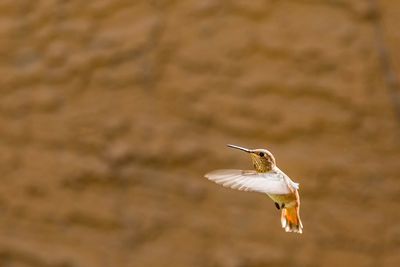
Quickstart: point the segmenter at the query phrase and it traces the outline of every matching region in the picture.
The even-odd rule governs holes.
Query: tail
[[[285,228],[285,231],[288,232],[302,233],[303,226],[299,215],[299,206],[295,207],[286,208],[282,209],[281,220],[282,228]]]

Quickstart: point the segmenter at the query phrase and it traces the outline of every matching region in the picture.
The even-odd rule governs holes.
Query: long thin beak
[[[252,151],[252,150],[238,146],[229,144],[226,146],[237,149],[244,151],[248,153],[251,153]]]

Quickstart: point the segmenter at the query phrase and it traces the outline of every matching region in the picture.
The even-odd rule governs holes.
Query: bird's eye
[[[264,155],[263,151],[262,153],[261,151],[259,154],[260,157],[263,157]]]

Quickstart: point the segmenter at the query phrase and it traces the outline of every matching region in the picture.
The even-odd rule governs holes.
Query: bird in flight
[[[281,223],[286,232],[291,232],[302,233],[303,227],[299,213],[300,207],[299,184],[294,182],[282,171],[277,167],[275,159],[271,152],[265,149],[250,149],[228,144],[229,147],[241,150],[250,154],[255,170],[240,170],[230,169],[216,170],[206,174],[206,178],[218,184],[238,190],[258,192],[267,194],[274,202],[277,209],[281,211]]]

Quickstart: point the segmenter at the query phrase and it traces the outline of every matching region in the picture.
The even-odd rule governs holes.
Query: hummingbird
[[[299,214],[300,208],[299,184],[293,181],[282,171],[277,167],[275,158],[271,152],[265,149],[251,149],[229,144],[226,146],[249,153],[255,170],[244,170],[228,169],[216,170],[209,173],[205,174],[206,178],[218,184],[238,190],[258,192],[266,194],[273,200],[277,209],[281,211],[281,224],[286,232],[302,233],[303,227]]]

